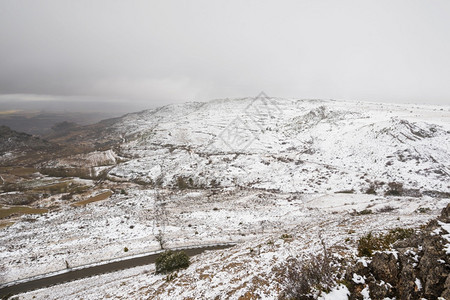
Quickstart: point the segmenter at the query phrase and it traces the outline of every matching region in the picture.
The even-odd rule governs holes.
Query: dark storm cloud
[[[71,101],[94,99],[106,101],[124,101],[151,106],[168,102],[256,95],[262,89],[271,95],[284,97],[353,99],[446,104],[450,102],[450,38],[450,1],[166,1],[134,1],[2,0],[0,4],[0,93],[3,98],[16,99],[31,97],[47,97],[57,101],[64,99]]]

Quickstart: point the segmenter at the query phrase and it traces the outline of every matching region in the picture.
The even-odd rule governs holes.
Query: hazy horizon
[[[61,1],[49,0],[35,1],[17,0],[0,2],[0,109],[4,104],[67,110],[102,110],[114,112],[130,112],[173,103],[229,98],[253,97],[264,91],[270,96],[288,98],[431,104],[450,104],[450,38],[450,22],[447,16],[450,9],[450,2],[446,1],[306,1],[189,1],[135,1],[131,2],[109,1]]]

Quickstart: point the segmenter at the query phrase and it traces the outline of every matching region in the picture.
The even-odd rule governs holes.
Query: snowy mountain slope
[[[212,181],[223,186],[241,186],[295,192],[334,192],[344,190],[364,192],[374,185],[381,192],[389,190],[388,183],[395,182],[402,184],[404,190],[413,193],[450,192],[448,181],[450,170],[450,108],[407,105],[398,105],[311,100],[293,100],[268,98],[263,101],[248,98],[176,105],[128,115],[112,126],[113,134],[124,138],[119,150],[133,159],[114,167],[108,174],[112,180],[138,180],[142,182],[153,182],[161,175],[165,185],[175,185],[177,177],[189,178],[194,186],[210,186]]]
[[[271,267],[284,264],[289,253],[306,254],[319,247],[318,232],[323,231],[323,236],[330,246],[343,247],[349,251],[355,247],[346,247],[346,237],[353,241],[370,230],[386,230],[396,226],[409,227],[423,224],[448,203],[450,196],[450,107],[267,98],[246,98],[174,105],[132,114],[76,130],[58,138],[68,144],[76,143],[98,151],[61,157],[44,163],[41,167],[59,169],[87,169],[83,176],[105,172],[99,181],[115,193],[108,199],[75,208],[59,194],[36,203],[49,208],[57,202],[58,208],[47,214],[17,217],[16,223],[0,231],[0,258],[4,267],[0,272],[1,279],[5,282],[66,268],[66,261],[75,266],[157,250],[160,246],[156,238],[157,231],[163,229],[168,248],[213,243],[238,242],[243,244],[219,254],[207,253],[194,260],[193,268],[183,271],[180,278],[171,283],[159,275],[129,271],[119,272],[114,279],[98,290],[86,289],[87,281],[102,285],[106,275],[84,281],[80,292],[79,282],[65,284],[66,290],[53,293],[54,288],[28,294],[45,298],[49,291],[57,298],[101,298],[111,294],[118,298],[137,298],[154,297],[169,298],[222,296],[225,290],[230,291],[230,298],[238,298],[247,292],[273,299],[273,289],[282,289],[282,284],[269,276]],[[157,214],[156,182],[162,182],[159,193],[164,201],[166,220],[161,224]],[[280,239],[285,232],[293,235],[293,241]],[[249,249],[260,249],[257,255],[249,255]],[[92,186],[97,185],[95,180],[85,180]],[[200,278],[204,288],[196,284]],[[186,284],[195,287],[186,290]]]
[[[312,254],[322,251],[321,239],[325,242],[328,249],[340,258],[347,258],[355,255],[356,241],[360,236],[372,231],[381,232],[395,227],[408,228],[416,228],[435,216],[447,205],[448,200],[405,198],[382,199],[371,195],[332,195],[312,196],[304,199],[304,209],[297,207],[301,201],[286,198],[286,195],[259,193],[255,194],[238,193],[223,202],[214,204],[205,200],[199,206],[195,205],[205,196],[190,193],[178,198],[179,204],[191,198],[187,205],[171,205],[171,216],[180,216],[181,221],[175,222],[180,229],[171,231],[175,239],[197,240],[182,229],[187,224],[193,224],[203,237],[216,238],[231,237],[234,226],[238,225],[242,243],[229,249],[204,253],[191,259],[192,263],[187,269],[178,271],[174,280],[167,280],[165,275],[155,275],[153,265],[93,277],[20,295],[25,299],[41,298],[50,299],[59,299],[63,298],[78,299],[82,298],[95,299],[107,296],[116,299],[244,299],[278,299],[285,286],[284,269],[289,258],[307,258]],[[375,211],[389,205],[395,207],[393,211],[361,215],[348,214],[353,209],[362,210],[368,205]],[[77,249],[69,256],[72,262],[77,254],[87,259],[92,255],[99,255],[96,251]],[[252,215],[258,215],[269,221],[265,229],[261,229]],[[431,211],[425,214],[416,212],[417,207],[430,207]],[[130,242],[130,250],[139,244]],[[205,209],[214,205],[220,210]],[[287,233],[291,237],[282,237]],[[45,251],[39,248],[34,251]],[[102,243],[97,237],[96,242]]]

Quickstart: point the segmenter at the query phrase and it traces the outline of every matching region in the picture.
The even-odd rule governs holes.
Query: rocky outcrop
[[[35,136],[30,135],[26,133],[17,132],[6,126],[0,126],[0,166],[29,166],[37,162],[46,160],[50,156],[60,151],[60,146],[48,141]]]
[[[442,212],[440,217],[436,220],[432,220],[417,233],[407,239],[394,243],[389,251],[383,251],[375,252],[371,258],[353,265],[347,272],[346,278],[351,294],[350,299],[367,299],[367,294],[372,299],[394,298],[399,299],[450,299],[450,260],[445,248],[448,242],[445,236],[450,233],[445,230],[445,224],[450,222],[450,203]]]
[[[13,130],[6,126],[0,126],[0,155],[2,155],[6,152],[11,151],[23,151],[32,150],[36,151],[43,150],[48,150],[52,145],[47,140],[43,140],[38,137],[33,136],[26,133],[17,132]]]

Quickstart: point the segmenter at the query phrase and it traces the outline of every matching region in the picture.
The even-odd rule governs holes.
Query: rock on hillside
[[[364,293],[370,295],[371,299],[383,299],[396,297],[396,299],[450,299],[450,238],[450,204],[443,211],[439,218],[431,221],[416,234],[407,239],[396,242],[391,250],[376,252],[369,263],[365,265],[360,262],[350,269],[347,275],[347,279],[351,284],[351,299],[364,299]]]

